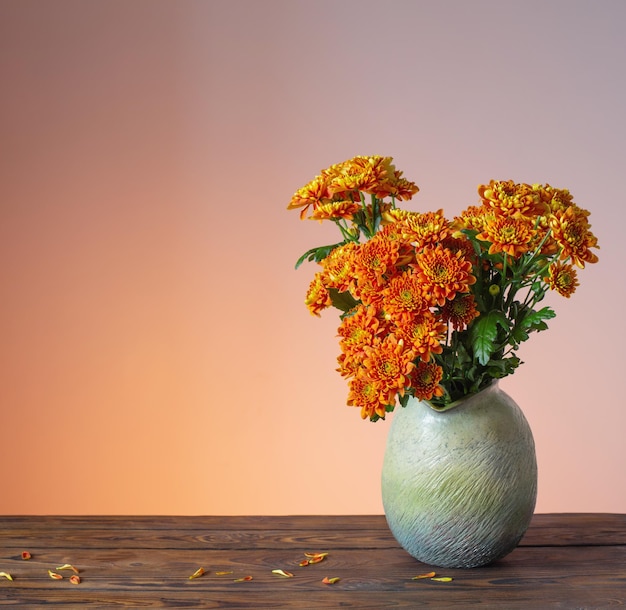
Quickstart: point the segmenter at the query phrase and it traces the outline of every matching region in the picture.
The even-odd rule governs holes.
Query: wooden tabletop
[[[202,517],[143,516],[121,517],[0,516],[0,570],[13,578],[0,577],[0,606],[78,608],[294,608],[301,609],[366,608],[373,609],[430,607],[435,608],[561,609],[604,608],[626,605],[626,514],[537,514],[520,546],[504,559],[488,567],[467,570],[432,568],[411,558],[393,539],[383,516]],[[306,553],[328,553],[321,561],[300,567]],[[74,573],[70,568],[60,569],[66,563],[79,570],[80,584],[72,584],[69,579]],[[433,571],[450,581],[413,578]],[[205,574],[193,579],[188,578],[201,567]],[[275,573],[273,569],[292,573],[292,578]],[[340,578],[333,584],[324,584],[323,579]],[[31,553],[31,559],[21,559],[24,551]],[[53,579],[49,570],[65,578]]]

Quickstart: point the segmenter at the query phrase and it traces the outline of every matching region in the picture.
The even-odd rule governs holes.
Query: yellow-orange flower
[[[441,315],[444,320],[450,322],[455,330],[461,331],[468,326],[473,319],[479,316],[479,312],[476,308],[475,300],[473,294],[459,294],[452,300],[446,301],[441,310]]]
[[[528,184],[517,184],[510,180],[506,181],[497,181],[491,180],[488,185],[479,185],[478,192],[484,205],[493,208],[498,215],[511,215],[534,216],[546,213],[549,209],[539,190]]]
[[[347,219],[352,219],[354,215],[360,210],[362,204],[349,200],[343,200],[339,201],[333,201],[326,203],[322,203],[316,206],[309,217],[312,220],[317,220],[321,222],[324,220]]]
[[[442,396],[444,392],[439,383],[443,377],[443,371],[441,367],[433,362],[419,362],[415,368],[412,375],[412,383],[414,390],[414,395],[417,400],[429,400],[436,396],[437,397]]]
[[[450,233],[450,228],[448,222],[443,215],[443,209],[436,212],[419,213],[415,212],[407,215],[399,222],[401,223],[400,230],[404,239],[415,244],[416,249],[420,249],[427,244],[432,244],[440,241],[446,238]]]
[[[376,337],[382,329],[374,308],[358,305],[350,314],[344,317],[338,329],[338,336],[341,337],[340,342],[340,347],[344,353],[351,355],[363,352],[364,347],[373,345]]]
[[[402,396],[406,387],[410,385],[410,375],[414,367],[413,360],[415,356],[414,352],[406,347],[402,341],[397,341],[393,334],[389,334],[380,341],[371,346],[364,347],[365,357],[363,361],[363,367],[359,371],[359,376],[380,384],[380,390],[379,399],[382,405],[390,405],[395,403],[395,397],[399,392]]]
[[[370,240],[360,245],[354,255],[354,269],[357,282],[371,283],[375,286],[382,286],[385,282],[382,276],[396,273],[395,265],[398,259],[399,253],[399,246],[398,242],[386,239],[377,234]]]
[[[529,250],[531,241],[536,233],[531,223],[521,217],[507,216],[496,216],[493,220],[485,225],[483,232],[477,235],[477,239],[490,242],[489,254],[493,254],[499,252],[504,252],[515,258],[517,258]]]
[[[405,341],[406,345],[410,347],[421,360],[426,362],[431,359],[431,354],[438,354],[442,353],[447,333],[447,327],[445,323],[431,312],[427,310],[418,317],[408,321],[398,320],[396,334]]]
[[[364,419],[368,418],[372,419],[376,417],[384,418],[386,411],[386,405],[382,404],[379,399],[381,385],[379,382],[364,378],[357,377],[350,380],[349,391],[347,402],[348,406],[355,406],[361,408],[361,418]]]
[[[395,174],[391,157],[373,156],[358,156],[349,160],[333,166],[329,170],[328,175],[330,176],[329,191],[333,194],[342,194],[348,192],[362,191],[369,194]]]
[[[551,289],[556,291],[564,297],[569,298],[575,291],[578,285],[577,274],[576,269],[570,264],[565,264],[557,262],[549,266],[549,276],[543,279]]]
[[[344,292],[348,291],[354,274],[354,263],[353,261],[355,252],[359,246],[354,242],[348,242],[348,243],[333,249],[329,255],[321,261],[323,269],[323,280],[325,285],[329,288],[335,288],[340,292]]]
[[[416,274],[411,269],[391,278],[387,286],[383,291],[382,307],[385,313],[385,318],[389,320],[409,320],[413,319],[418,315],[428,309],[429,305],[428,301],[424,298],[421,284]]]
[[[597,239],[590,231],[590,225],[587,219],[588,213],[575,206],[571,206],[563,212],[557,212],[550,218],[550,226],[552,230],[552,235],[557,243],[562,248],[561,259],[566,259],[570,257],[573,263],[580,268],[584,268],[585,263],[594,263],[598,261],[597,255],[591,252],[590,248],[598,248]]]
[[[416,262],[415,267],[424,287],[424,292],[429,295],[433,304],[443,305],[447,299],[452,299],[458,293],[469,292],[469,286],[475,283],[477,279],[471,274],[472,266],[470,262],[465,260],[461,252],[454,253],[438,244],[436,247],[428,247],[416,254]]]
[[[322,310],[327,308],[332,305],[332,303],[329,292],[324,283],[322,277],[322,273],[318,271],[315,275],[313,280],[310,285],[305,298],[305,303],[311,314],[315,315],[319,317]]]
[[[469,206],[462,212],[460,216],[456,217],[452,224],[452,228],[457,231],[465,229],[475,230],[479,232],[483,231],[486,224],[496,216],[493,210],[487,206],[483,205],[484,206]]]
[[[323,176],[318,176],[306,185],[296,191],[286,209],[293,209],[302,208],[300,215],[301,220],[305,218],[309,207],[313,206],[314,209],[321,204],[329,202],[331,198],[328,188],[328,184],[327,179]]]

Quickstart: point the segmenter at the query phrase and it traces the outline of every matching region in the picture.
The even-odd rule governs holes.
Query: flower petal
[[[432,581],[441,582],[450,582],[454,579],[450,577],[434,577],[436,578],[431,578]]]
[[[23,551],[21,554],[21,558],[24,560],[28,560],[32,557],[31,553],[27,551]]]
[[[249,581],[253,580],[253,577],[249,575],[243,577],[242,578],[234,579],[234,582],[240,582]]]
[[[334,584],[340,581],[340,578],[338,577],[334,577],[330,578],[326,577],[322,580],[322,583],[330,585]]]
[[[430,573],[420,574],[418,575],[413,577],[412,580],[416,580],[423,579],[431,578],[431,579],[436,576],[436,572],[428,572]]]
[[[205,574],[205,571],[203,567],[200,567],[200,568],[193,573],[193,574],[188,577],[190,580],[193,579],[197,578]]]
[[[3,577],[11,581],[13,580],[13,577],[8,573],[4,572],[0,572],[0,577]]]
[[[52,571],[53,570],[48,570],[48,575],[49,573],[50,578],[59,580],[62,579],[63,579],[63,577],[62,575]]]
[[[68,569],[71,570],[76,574],[77,574],[79,573],[78,569],[73,566],[74,565],[68,564],[67,563],[63,565],[56,568],[58,570],[64,570]]]
[[[291,573],[280,569],[275,569],[271,571],[273,572],[271,573],[276,574],[284,577],[291,578],[295,575]]]
[[[69,578],[70,583],[75,585],[80,584],[81,580],[80,575],[79,577],[76,573]]]

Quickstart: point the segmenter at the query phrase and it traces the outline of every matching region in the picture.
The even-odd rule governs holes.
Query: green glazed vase
[[[452,568],[468,568],[486,565],[504,557],[514,549],[528,528],[535,507],[537,487],[537,466],[533,436],[527,421],[518,405],[494,382],[490,387],[458,401],[444,411],[438,411],[428,404],[411,398],[407,406],[395,408],[389,432],[382,470],[382,498],[387,522],[396,540],[415,559],[434,566]]]

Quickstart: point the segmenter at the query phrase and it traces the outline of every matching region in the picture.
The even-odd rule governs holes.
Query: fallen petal
[[[75,585],[80,584],[81,581],[80,576],[79,576],[75,574],[69,578],[70,583],[74,584]]]
[[[315,553],[306,553],[305,551],[304,556],[310,558],[319,558],[321,557],[322,559],[327,556],[328,556],[329,552]]]
[[[301,561],[300,560],[299,565],[301,567],[308,566],[309,564],[309,560],[307,559],[305,559]]]
[[[324,553],[325,554],[319,554],[308,559],[308,563],[311,564],[315,564],[320,562],[323,561],[328,554]]]
[[[3,577],[11,581],[13,580],[12,576],[8,573],[4,572],[0,572],[0,577]]]
[[[234,572],[230,571],[218,571],[214,573],[219,576],[232,574]]]
[[[79,573],[78,569],[73,566],[74,565],[68,564],[67,563],[63,565],[56,568],[58,570],[64,570],[68,569],[71,570],[77,574]]]
[[[63,576],[50,570],[48,570],[48,575],[49,573],[50,578],[59,580],[64,578],[63,577]]]
[[[23,551],[21,554],[21,558],[24,560],[28,560],[32,557],[31,553],[27,551]]]
[[[199,569],[194,572],[190,577],[189,575],[189,579],[194,579],[199,577],[206,573],[205,572],[204,568],[200,567]]]
[[[431,578],[432,581],[443,582],[450,582],[454,579],[450,577],[437,577],[435,578]]]
[[[285,577],[290,578],[294,576],[292,573],[285,571],[281,569],[275,569],[271,571],[273,572],[272,573]]]
[[[340,578],[338,577],[334,577],[330,578],[326,577],[322,580],[322,583],[330,585],[334,584],[340,581]]]
[[[253,577],[249,575],[241,578],[239,578],[234,580],[234,582],[240,582],[249,581],[253,580]]]
[[[413,577],[412,580],[416,580],[423,579],[431,578],[431,579],[436,576],[436,573],[434,572],[428,572],[430,573],[421,574]]]

